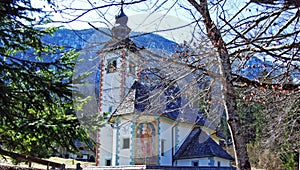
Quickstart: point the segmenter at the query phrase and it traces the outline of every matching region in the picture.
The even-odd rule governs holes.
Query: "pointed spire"
[[[112,29],[112,34],[113,38],[122,40],[123,39],[128,38],[129,34],[131,30],[127,25],[128,20],[128,16],[124,13],[123,7],[124,1],[122,0],[121,3],[121,8],[119,14],[115,16],[115,20],[116,19],[115,25]]]

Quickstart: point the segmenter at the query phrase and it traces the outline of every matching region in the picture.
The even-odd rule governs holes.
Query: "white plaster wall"
[[[120,99],[120,85],[121,79],[119,71],[121,65],[121,61],[120,58],[117,59],[117,71],[112,73],[107,73],[107,61],[111,59],[119,57],[118,55],[119,54],[111,54],[105,56],[104,65],[105,69],[103,71],[103,77],[102,88],[103,92],[102,103],[102,110],[103,112],[107,112],[108,111],[110,106],[112,106],[114,110],[119,103]]]
[[[108,53],[104,54],[105,58],[104,63],[102,89],[102,97],[101,102],[102,100],[101,111],[104,112],[109,112],[109,111],[113,112],[118,106],[121,100],[120,98],[121,96],[121,80],[122,76],[121,72],[122,60],[120,56],[122,55],[121,50],[117,50],[113,53]],[[110,125],[107,124],[105,127],[101,128],[100,137],[101,135],[100,144],[101,142],[100,149],[100,155],[99,165],[104,167],[106,159],[111,159],[113,164],[115,164],[116,158],[114,154],[116,153],[116,147],[114,150],[112,146],[117,146],[116,141],[116,137],[113,141],[113,131]],[[106,66],[107,68],[107,63],[109,59],[113,59],[117,57],[117,71],[113,73],[107,73]],[[130,74],[126,74],[126,78],[125,85],[123,83],[123,87],[125,87],[125,95],[129,89],[132,85],[137,75]],[[124,155],[128,156],[128,151],[122,151],[119,161],[127,165],[131,162],[121,156]],[[128,52],[128,56],[125,58],[128,59],[134,57],[132,52]],[[129,63],[126,59],[126,67],[128,63]],[[126,69],[127,73],[130,70]]]
[[[113,128],[113,132],[112,147],[112,159],[111,164],[112,166],[116,166],[116,161],[117,149],[116,145],[117,147],[117,141],[116,143],[117,139],[117,129],[115,128]]]
[[[121,95],[121,84],[122,84],[124,92],[122,92],[122,95],[126,95],[136,79],[137,79],[137,75],[135,74],[130,74],[129,71],[129,62],[134,62],[134,63],[138,62],[134,60],[131,58],[135,58],[135,54],[129,51],[125,50],[126,54],[125,67],[125,76],[122,75],[123,71],[122,69],[124,69],[122,65],[123,63],[121,56],[122,56],[122,52],[121,50],[117,50],[113,53],[108,53],[105,55],[104,66],[106,68],[109,60],[112,59],[117,59],[117,71],[112,73],[107,73],[107,69],[103,69],[103,85],[102,110],[104,112],[108,112],[110,107],[112,107],[112,111],[113,111],[117,108],[119,104],[122,99],[120,99]],[[124,82],[121,78],[125,78]]]
[[[125,79],[126,77],[125,84],[126,82],[125,95],[126,95],[135,81],[138,77],[137,76],[139,64],[139,57],[135,54],[129,51],[126,51],[127,55],[126,66],[127,67],[126,70],[127,74],[126,72],[126,76]],[[135,69],[134,73],[130,73],[130,63],[133,63],[135,65]]]
[[[103,97],[102,112],[109,112],[109,108],[112,107],[112,113],[115,110],[118,105],[120,101],[120,88],[117,88],[113,89],[103,89]]]
[[[172,126],[176,124],[174,124],[172,125],[170,121],[163,119],[165,118],[160,118],[160,140],[159,147],[160,165],[172,166]],[[165,142],[164,152],[164,156],[161,156],[161,140],[164,140]],[[174,146],[175,144],[175,132],[173,136],[174,138]]]
[[[194,124],[189,124],[181,123],[179,124],[178,125],[178,131],[179,129],[178,133],[179,135],[178,138],[179,136],[178,142],[179,140],[178,146],[178,150],[183,143],[187,137],[190,133],[192,129],[193,125]]]
[[[107,124],[107,125],[101,128],[100,133],[100,146],[99,161],[99,165],[101,166],[105,166],[105,160],[108,159],[112,159],[112,150],[113,136],[113,132],[111,126]]]
[[[176,162],[177,166],[193,166],[193,161],[198,161],[198,166],[210,166],[209,163],[210,163],[210,159],[207,157],[205,158],[201,158],[187,159],[177,160]],[[217,157],[213,157],[214,161],[214,166],[216,167],[218,166],[218,162],[220,162],[220,166],[223,167],[230,167],[230,161],[226,159]]]
[[[131,145],[133,141],[130,140],[132,139],[131,137],[132,127],[131,129],[132,124],[130,121],[129,124],[127,120],[122,120],[120,123],[120,130],[119,128],[120,135],[118,139],[119,144],[118,145],[119,161],[119,165],[130,165],[130,158],[132,153],[131,152]],[[123,139],[125,138],[129,138],[130,142],[129,147],[128,149],[123,149]]]
[[[214,157],[215,162],[215,166],[218,166],[218,162],[220,162],[220,166],[223,167],[230,167],[230,160],[229,160],[222,158],[218,157]]]
[[[192,162],[194,161],[198,161],[198,166],[209,166],[209,164],[210,160],[207,158],[195,158],[193,159],[187,159],[177,160],[176,162],[178,167],[179,166],[193,166]]]
[[[104,67],[102,71],[103,71],[102,93],[102,99],[101,112],[109,112],[111,106],[112,110],[112,111],[116,108],[119,103],[120,99],[120,76],[118,72],[112,73],[107,73],[106,66],[107,68],[107,61],[118,56],[118,54],[114,54],[110,53],[111,54],[105,54]],[[115,165],[115,154],[116,150],[112,147],[116,145],[115,144],[113,138],[113,131],[112,127],[108,124],[106,126],[101,128],[100,135],[100,153],[99,166],[105,166],[106,162],[107,159],[111,159],[112,166],[113,165]],[[120,67],[120,63],[119,58],[117,62],[117,67],[119,68]]]

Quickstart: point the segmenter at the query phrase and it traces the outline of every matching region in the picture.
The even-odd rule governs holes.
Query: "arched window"
[[[111,59],[107,61],[107,73],[113,73],[117,71],[117,59]]]

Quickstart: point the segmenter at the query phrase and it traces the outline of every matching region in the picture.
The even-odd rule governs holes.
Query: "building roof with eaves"
[[[175,160],[184,159],[200,158],[207,157],[218,157],[231,160],[233,161],[235,159],[230,155],[219,145],[202,130],[198,127],[195,127],[190,133],[184,142],[175,154],[174,157]]]

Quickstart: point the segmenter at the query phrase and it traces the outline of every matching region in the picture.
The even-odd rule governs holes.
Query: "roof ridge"
[[[195,138],[195,136],[202,131],[200,128],[193,128],[189,134],[186,138],[183,143],[179,148],[176,153],[175,152],[174,159],[175,159],[181,155],[182,155],[183,152],[187,150],[187,146],[188,147],[190,142]],[[196,133],[190,138],[189,137],[190,135],[191,137],[192,133]]]
[[[218,144],[204,131],[199,127],[194,127],[193,129],[183,143],[174,156],[174,159],[183,159],[196,158],[214,156],[223,158],[231,160],[234,160],[232,156],[230,155]]]

